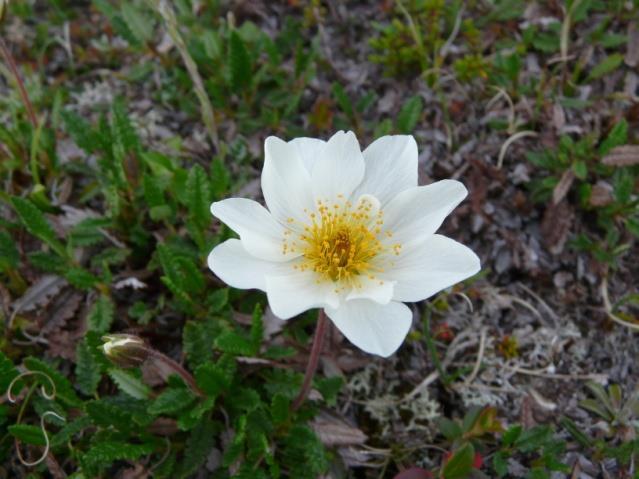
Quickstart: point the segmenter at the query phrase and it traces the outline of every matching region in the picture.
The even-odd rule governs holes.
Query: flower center
[[[285,234],[283,249],[284,254],[290,251],[301,252],[301,261],[293,267],[302,271],[312,271],[318,274],[318,282],[324,280],[343,283],[347,286],[361,287],[362,278],[377,280],[376,275],[384,271],[383,253],[390,250],[398,254],[401,247],[399,244],[389,245],[380,239],[393,236],[389,230],[382,233],[383,215],[378,202],[374,197],[362,195],[355,206],[338,194],[338,201],[333,203],[318,200],[316,211],[312,212],[305,211],[308,221],[302,225],[296,240],[291,241],[290,231]],[[289,223],[295,223],[294,219],[289,219]]]

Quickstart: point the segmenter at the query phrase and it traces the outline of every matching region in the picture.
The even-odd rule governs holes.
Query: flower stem
[[[325,337],[328,324],[327,316],[321,308],[318,313],[318,319],[310,355],[308,361],[302,386],[299,393],[291,407],[291,411],[296,411],[302,405],[310,390],[313,378],[317,368]]]
[[[193,376],[183,367],[178,363],[166,355],[156,350],[149,348],[150,357],[162,362],[170,369],[182,378],[184,381],[196,395],[201,396],[205,395],[203,391],[198,386]]]

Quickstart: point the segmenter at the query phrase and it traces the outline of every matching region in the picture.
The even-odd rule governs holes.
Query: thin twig
[[[37,128],[38,123],[33,106],[30,100],[16,64],[10,51],[1,37],[0,38],[0,49],[5,60],[15,79],[17,85],[28,116],[33,128]]]
[[[464,383],[468,385],[473,382],[477,375],[481,366],[482,361],[484,355],[487,332],[486,328],[482,328],[481,333],[478,351],[477,358],[475,364],[471,373],[466,379]]]
[[[316,329],[314,335],[311,351],[307,365],[302,386],[298,395],[291,406],[291,411],[296,411],[304,402],[310,390],[313,378],[316,371],[321,353],[328,324],[328,320],[324,311],[321,308],[318,313],[318,319]]]
[[[614,314],[612,306],[609,297],[607,283],[607,277],[604,276],[601,284],[600,291],[604,305],[604,308],[609,318],[616,323],[626,327],[634,331],[639,331],[639,324],[631,323],[625,320]]]

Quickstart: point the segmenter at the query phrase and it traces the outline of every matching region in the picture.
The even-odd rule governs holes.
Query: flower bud
[[[129,368],[142,365],[151,354],[151,350],[145,342],[140,338],[136,336],[127,334],[111,334],[101,337],[104,342],[102,349],[106,357],[113,363],[119,367],[124,368]]]

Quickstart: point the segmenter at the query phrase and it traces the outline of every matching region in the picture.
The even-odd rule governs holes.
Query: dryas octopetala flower
[[[417,146],[413,136],[386,136],[378,139],[362,152],[353,132],[338,132],[327,141],[309,138],[299,138],[286,142],[273,136],[265,140],[265,162],[260,181],[267,209],[250,199],[232,198],[211,204],[212,213],[237,233],[241,239],[230,239],[214,248],[207,259],[210,269],[230,286],[242,289],[256,288],[265,291],[273,314],[285,320],[313,308],[322,308],[340,331],[354,344],[366,352],[386,357],[396,351],[408,333],[412,322],[412,311],[403,302],[420,301],[478,272],[480,268],[479,259],[469,248],[444,236],[434,234],[445,218],[468,193],[459,181],[445,180],[425,186],[417,186]]]

